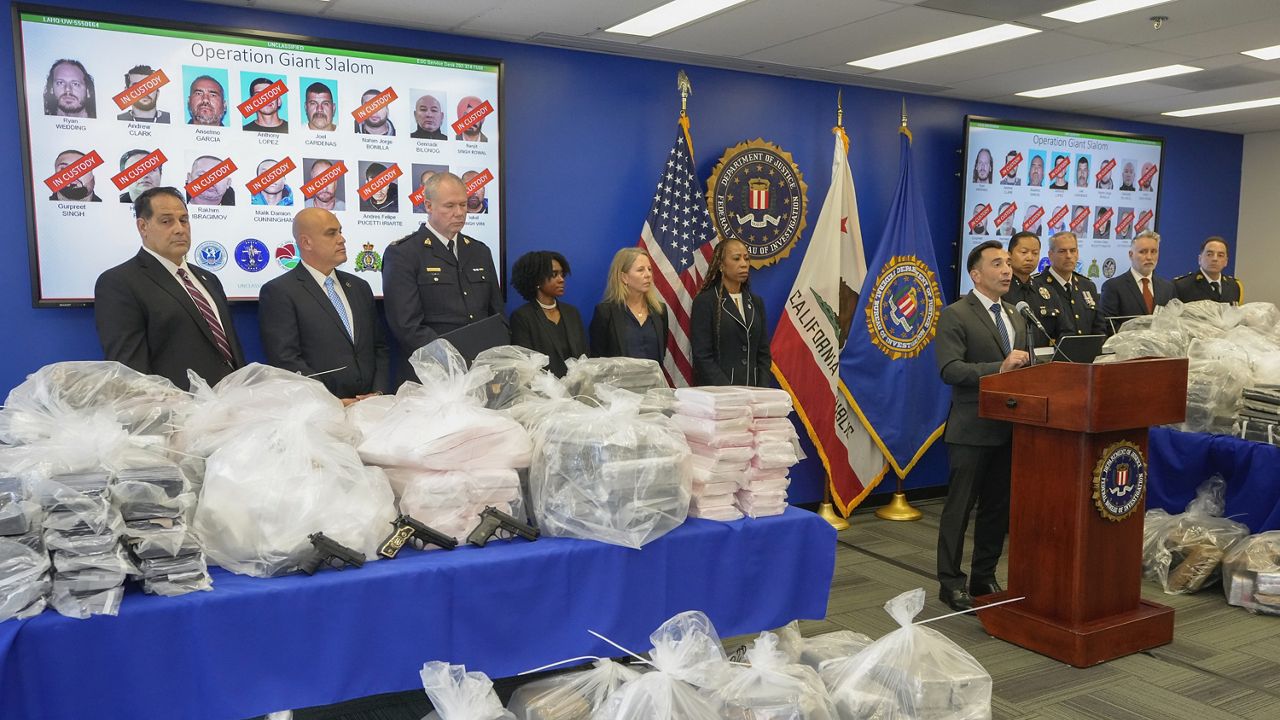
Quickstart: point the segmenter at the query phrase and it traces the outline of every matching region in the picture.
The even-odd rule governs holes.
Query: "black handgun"
[[[501,530],[507,533],[499,538],[504,539],[513,535],[517,535],[527,540],[533,541],[539,537],[540,531],[536,528],[488,505],[479,516],[481,520],[478,526],[469,534],[467,541],[471,544],[482,547]]]
[[[340,570],[344,569],[348,565],[359,568],[363,566],[365,559],[362,553],[341,544],[324,535],[322,531],[307,536],[314,548],[303,560],[300,564],[300,568],[309,575],[313,575],[323,564]]]
[[[440,532],[418,521],[406,514],[401,514],[391,523],[394,528],[392,534],[385,539],[378,549],[378,554],[389,559],[395,558],[400,550],[406,542],[411,542],[416,549],[422,549],[428,544],[433,544],[447,550],[455,549],[457,545],[456,539]]]

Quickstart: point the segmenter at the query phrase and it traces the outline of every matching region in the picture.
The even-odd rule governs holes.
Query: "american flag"
[[[688,117],[682,114],[676,139],[657,184],[652,206],[642,230],[639,244],[652,259],[656,289],[668,307],[670,323],[664,369],[675,387],[688,386],[692,381],[692,371],[689,332],[692,301],[699,289],[707,269],[716,236],[702,184],[696,175]]]

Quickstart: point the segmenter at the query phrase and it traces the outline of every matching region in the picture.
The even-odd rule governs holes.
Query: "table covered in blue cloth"
[[[1150,466],[1147,509],[1161,508],[1170,513],[1181,513],[1195,496],[1196,488],[1214,474],[1221,474],[1226,482],[1225,515],[1246,525],[1253,533],[1280,529],[1280,447],[1227,436],[1182,432],[1163,427],[1155,427],[1150,429],[1148,454]]]
[[[648,650],[648,634],[673,614],[693,609],[705,611],[723,636],[759,631],[798,618],[825,618],[835,554],[835,531],[814,514],[791,507],[783,516],[723,523],[694,519],[640,550],[569,539],[492,541],[486,548],[461,547],[453,552],[404,550],[396,560],[372,562],[361,568],[259,580],[213,569],[214,591],[172,598],[147,596],[134,589],[126,595],[118,616],[73,620],[49,611],[29,620],[0,622],[0,718],[131,718],[233,719],[420,687],[418,671],[427,660],[447,660],[498,678],[580,655],[616,656],[620,653],[587,633],[593,629],[639,653]]]

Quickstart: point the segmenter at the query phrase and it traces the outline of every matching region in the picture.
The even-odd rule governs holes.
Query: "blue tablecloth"
[[[427,660],[447,660],[498,678],[578,655],[617,656],[619,652],[586,633],[593,629],[637,652],[648,650],[647,635],[668,617],[691,608],[706,612],[724,637],[779,626],[795,618],[824,618],[834,566],[835,532],[821,518],[791,507],[783,516],[725,523],[694,519],[639,551],[593,542],[552,538],[495,542],[484,548],[462,547],[452,552],[404,550],[396,560],[367,563],[364,568],[259,580],[214,570],[214,591],[169,598],[127,593],[118,616],[73,620],[48,611],[32,619],[0,623],[0,718],[85,719],[129,718],[240,719],[276,710],[328,704],[359,697],[420,687],[418,669]]]
[[[1226,483],[1226,515],[1248,526],[1252,533],[1280,529],[1280,447],[1221,435],[1182,432],[1162,427],[1150,429],[1148,453],[1150,468],[1147,508],[1161,508],[1171,513],[1181,513],[1195,496],[1196,488],[1215,473],[1222,475]]]

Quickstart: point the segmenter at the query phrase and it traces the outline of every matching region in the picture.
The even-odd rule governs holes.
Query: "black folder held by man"
[[[481,351],[491,348],[510,344],[510,333],[505,319],[502,315],[496,314],[441,335],[442,339],[448,340],[470,365]]]

